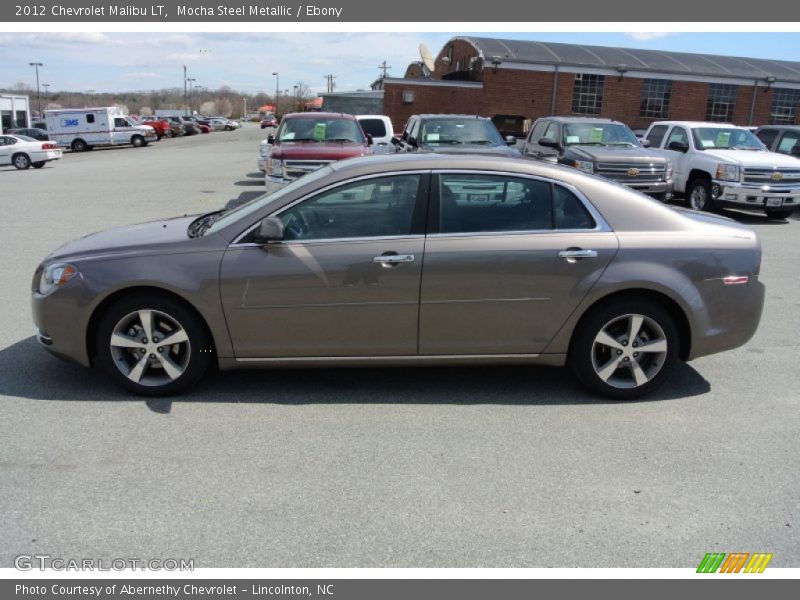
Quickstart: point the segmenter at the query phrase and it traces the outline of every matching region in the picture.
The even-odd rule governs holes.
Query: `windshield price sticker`
[[[317,123],[314,128],[313,136],[315,140],[320,141],[324,140],[326,136],[326,123]]]
[[[590,135],[590,143],[602,143],[603,139],[603,128],[592,128]]]

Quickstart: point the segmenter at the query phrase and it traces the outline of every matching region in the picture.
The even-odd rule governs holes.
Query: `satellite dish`
[[[422,42],[419,46],[420,55],[422,60],[423,72],[427,78],[434,72],[435,68],[435,63],[433,58],[426,44]]]

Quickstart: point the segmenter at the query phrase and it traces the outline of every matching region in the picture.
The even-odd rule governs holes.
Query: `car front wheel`
[[[713,201],[711,191],[711,184],[709,180],[705,178],[696,178],[690,185],[687,195],[688,202],[691,209],[699,211],[710,211],[713,207]]]
[[[136,295],[115,303],[102,315],[97,331],[96,342],[97,364],[120,385],[133,393],[146,396],[159,396],[175,394],[185,390],[197,382],[209,368],[212,355],[212,344],[203,324],[193,311],[175,299],[154,295]]]
[[[591,312],[581,323],[570,348],[569,365],[582,384],[597,394],[616,400],[634,399],[650,393],[664,382],[677,359],[678,349],[678,333],[673,318],[661,305],[646,299],[625,299],[606,304]]]

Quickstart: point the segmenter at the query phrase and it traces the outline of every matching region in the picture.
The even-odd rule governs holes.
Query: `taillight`
[[[57,144],[47,142],[49,143],[43,143],[42,146],[42,150],[54,150],[58,148]]]

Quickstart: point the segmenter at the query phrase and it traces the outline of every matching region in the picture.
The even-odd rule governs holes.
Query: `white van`
[[[131,145],[138,147],[145,146],[148,142],[157,140],[156,132],[152,127],[134,123],[117,107],[101,107],[97,108],[47,110],[45,114],[48,134],[61,147],[70,149],[76,152],[88,150],[95,146]]]
[[[370,135],[373,141],[373,151],[377,154],[383,154],[395,152],[390,140],[394,135],[392,122],[389,116],[383,115],[356,115],[356,118],[361,126],[365,134]]]

